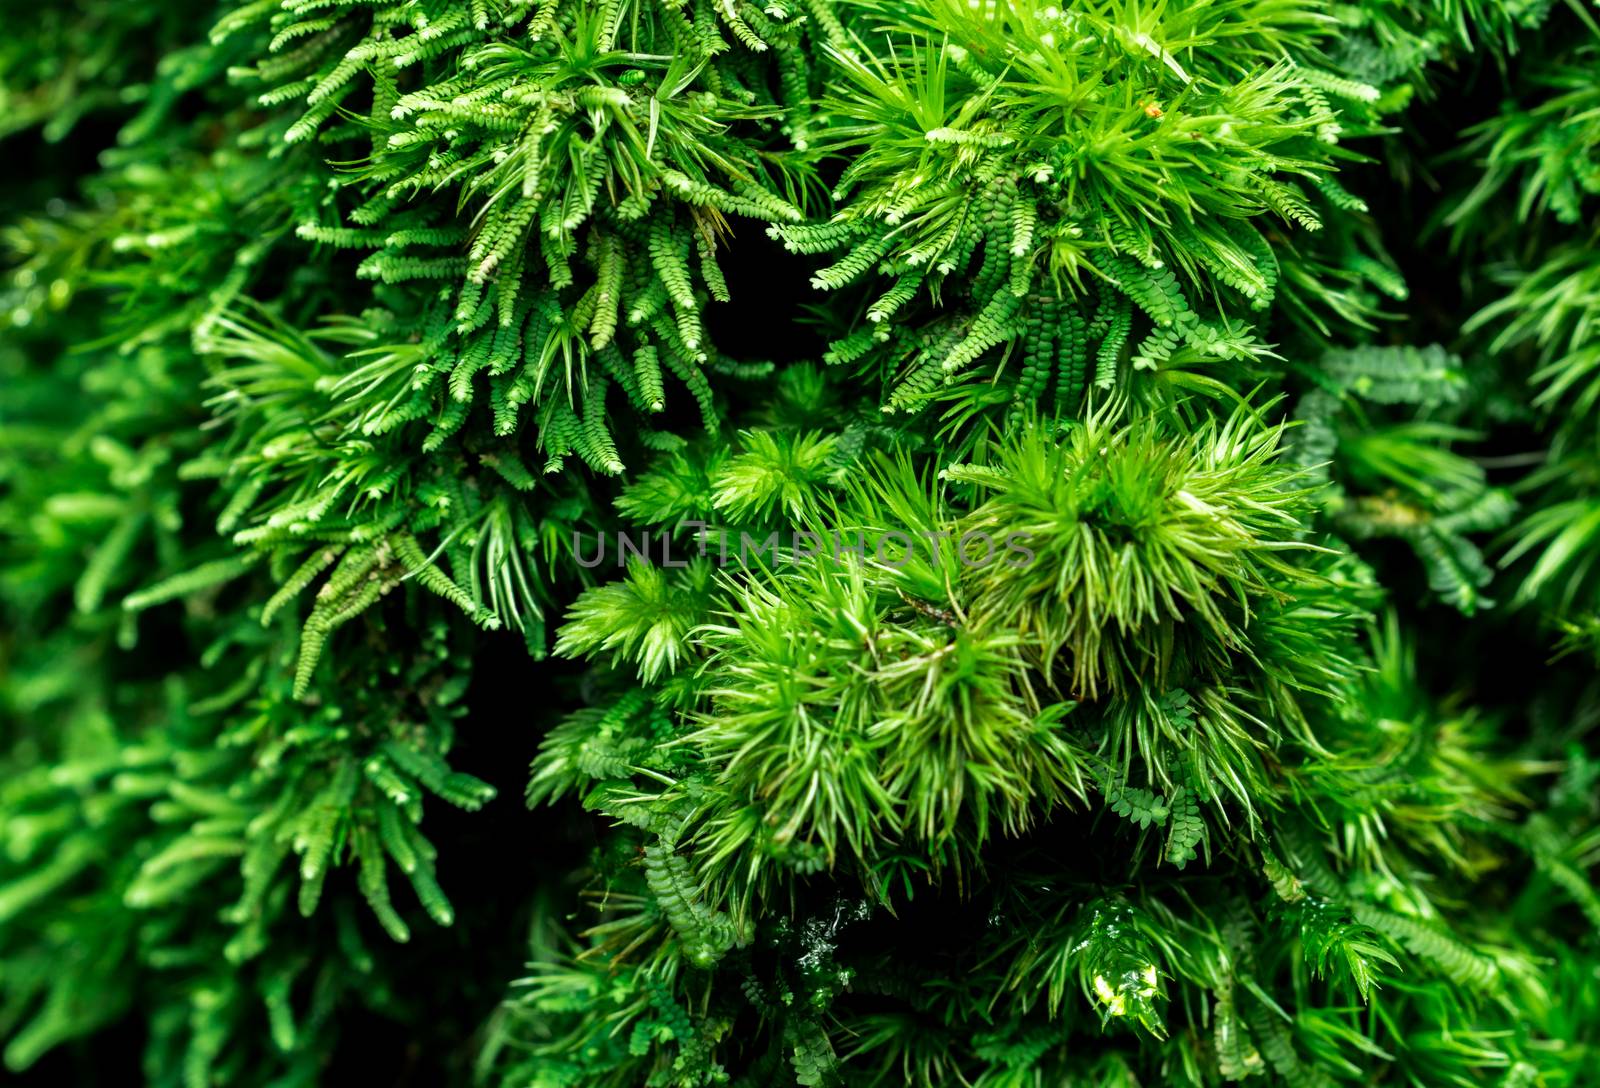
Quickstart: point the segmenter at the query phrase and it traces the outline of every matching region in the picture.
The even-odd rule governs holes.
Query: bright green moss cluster
[[[266,0],[146,5],[91,0],[19,15],[0,49],[0,135],[9,151],[0,300],[0,1046],[18,1082],[191,1087],[403,1083],[532,1088],[1214,1086],[1587,1088],[1600,1074],[1600,88],[1600,10],[1587,0]]]

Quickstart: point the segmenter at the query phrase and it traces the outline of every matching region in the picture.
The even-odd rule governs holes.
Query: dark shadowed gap
[[[705,319],[707,335],[722,353],[740,361],[770,361],[780,364],[819,359],[827,344],[820,330],[806,319],[806,307],[822,302],[825,295],[810,285],[810,277],[821,258],[788,253],[780,242],[768,236],[764,224],[742,219],[734,222],[734,233],[718,251],[718,261],[728,285],[731,301],[708,306]]]
[[[525,975],[531,907],[537,889],[566,881],[586,863],[596,841],[593,820],[571,803],[529,811],[524,801],[529,765],[545,732],[568,710],[581,705],[577,687],[585,666],[560,659],[532,660],[519,633],[503,632],[480,639],[467,698],[471,712],[458,722],[451,767],[489,782],[498,791],[495,799],[473,814],[430,797],[422,829],[438,849],[438,878],[458,914],[454,926],[441,929],[423,914],[403,877],[391,870],[391,890],[413,936],[407,945],[392,944],[375,928],[365,931],[415,1013],[404,1026],[366,1011],[348,1010],[327,1081],[399,1087],[470,1083],[478,1033],[515,980]]]

